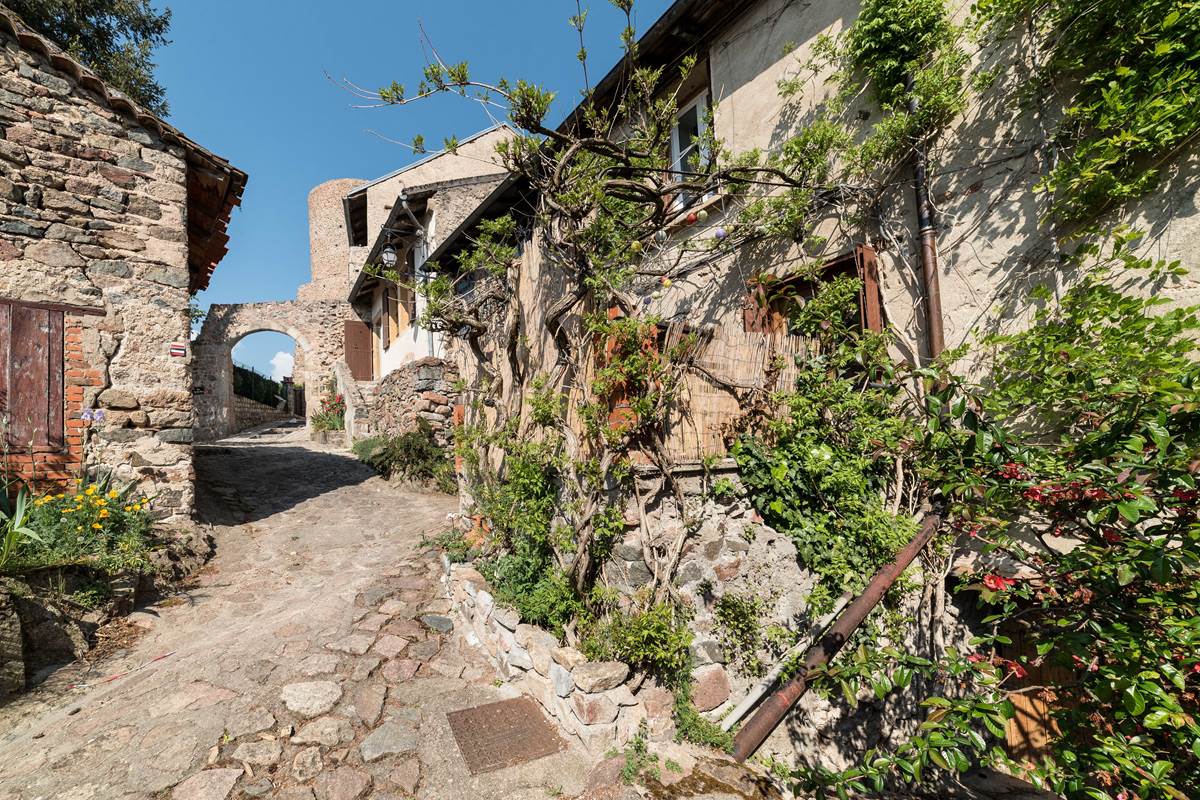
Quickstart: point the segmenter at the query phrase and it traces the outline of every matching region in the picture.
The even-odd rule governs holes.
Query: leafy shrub
[[[74,564],[85,564],[106,573],[114,573],[129,569],[140,570],[146,568],[147,534],[150,528],[150,500],[135,494],[130,487],[120,491],[110,487],[109,481],[87,482],[79,479],[74,493],[45,493],[28,504],[25,525],[33,534],[7,555],[5,569],[17,571]]]
[[[824,285],[815,297],[795,311],[791,324],[820,343],[800,365],[794,390],[783,397],[784,413],[772,422],[765,436],[742,436],[731,449],[752,503],[768,524],[793,539],[802,563],[822,577],[808,604],[823,613],[842,592],[862,590],[870,576],[910,540],[915,532],[914,520],[885,507],[883,498],[893,487],[896,459],[902,457],[919,436],[915,421],[899,408],[903,393],[899,381],[869,381],[868,376],[889,369],[884,336],[854,330],[850,312],[855,307],[859,283],[856,278],[840,278]]]
[[[525,622],[550,629],[561,638],[565,627],[586,612],[566,575],[562,570],[526,556],[505,555],[497,559],[478,563],[479,571],[495,589],[495,597],[502,604],[516,608]]]
[[[468,561],[477,554],[477,549],[468,539],[467,535],[462,531],[455,529],[450,529],[440,534],[422,539],[422,544],[435,547],[445,554],[452,563],[463,563]]]
[[[735,499],[739,493],[738,488],[730,478],[722,477],[714,481],[710,489],[709,493],[713,500],[722,503],[728,503]]]
[[[392,437],[378,436],[358,441],[351,448],[358,458],[372,467],[385,478],[398,477],[404,480],[433,483],[440,491],[450,494],[457,492],[457,483],[453,465],[444,449],[436,441],[433,430],[426,420],[418,419],[417,428]]]
[[[314,431],[340,431],[345,429],[345,417],[346,405],[344,396],[336,391],[336,385],[332,380],[327,383],[324,395],[322,396],[319,410],[312,415],[311,422]]]
[[[663,685],[674,688],[686,682],[690,675],[690,650],[692,634],[680,612],[670,604],[660,603],[641,611],[614,611],[603,621],[598,623],[582,644],[582,651],[594,661],[615,660],[627,663],[632,668],[655,678]]]
[[[714,608],[714,616],[718,625],[718,634],[723,647],[732,660],[732,664],[747,676],[759,677],[765,673],[765,666],[758,653],[764,639],[760,620],[766,610],[764,602],[760,598],[729,593],[718,598]]]

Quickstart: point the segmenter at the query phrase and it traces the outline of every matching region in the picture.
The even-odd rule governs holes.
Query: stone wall
[[[482,649],[503,679],[537,700],[563,731],[576,738],[592,756],[600,758],[632,741],[645,721],[650,738],[657,742],[674,736],[673,697],[669,691],[643,683],[636,695],[631,687],[629,666],[619,662],[590,662],[577,649],[560,646],[554,635],[537,627],[521,623],[518,612],[498,606],[483,578],[471,567],[447,564],[445,579],[448,596],[462,623],[461,628],[468,643]]]
[[[233,415],[238,430],[245,430],[270,421],[277,421],[291,418],[291,414],[284,410],[235,394],[233,402]]]
[[[459,374],[453,364],[430,357],[407,363],[391,372],[377,385],[375,398],[368,414],[367,430],[374,434],[393,436],[416,428],[418,419],[424,419],[431,427],[439,444],[445,447],[452,447],[453,410],[458,401],[458,392],[455,386]]]
[[[55,477],[82,464],[108,472],[156,497],[156,513],[163,517],[189,514],[193,503],[191,372],[189,358],[170,355],[170,344],[189,342],[186,151],[107,105],[103,98],[83,88],[40,55],[23,49],[9,34],[0,32],[0,268],[0,298],[31,303],[63,304],[73,308],[65,317],[65,357],[64,416],[70,439],[64,452],[40,454],[48,466],[38,477]],[[86,425],[80,414],[97,408],[105,410],[103,421]]]

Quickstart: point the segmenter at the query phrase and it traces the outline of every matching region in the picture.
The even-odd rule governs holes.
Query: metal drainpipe
[[[916,143],[913,162],[913,187],[919,233],[921,240],[921,263],[926,321],[927,341],[930,360],[936,358],[945,348],[938,270],[936,231],[928,191],[926,142],[923,138]],[[914,82],[911,74],[906,77],[907,109],[910,115],[915,115],[919,110],[919,101],[914,91]]]
[[[735,735],[733,755],[739,762],[744,761],[756,751],[809,687],[807,677],[811,672],[833,659],[856,629],[880,601],[886,592],[935,534],[941,522],[941,515],[934,513],[926,516],[917,535],[896,557],[894,561],[881,569],[875,574],[862,594],[852,602],[819,642],[808,650],[797,675],[766,699],[750,719]]]

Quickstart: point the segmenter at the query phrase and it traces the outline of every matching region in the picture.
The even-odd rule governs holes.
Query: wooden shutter
[[[0,301],[0,412],[7,416],[7,441],[11,446],[59,450],[64,447],[63,343],[64,311]]]
[[[359,320],[347,320],[344,325],[344,353],[346,362],[354,379],[362,381],[369,381],[373,379],[373,336],[370,326]]]

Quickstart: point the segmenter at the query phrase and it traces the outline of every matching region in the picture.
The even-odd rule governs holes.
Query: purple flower
[[[80,417],[83,421],[91,421],[93,418],[93,414],[91,409],[86,408],[82,410]]]
[[[93,419],[97,422],[103,421],[105,417],[105,413],[103,409],[96,409],[93,415]]]

